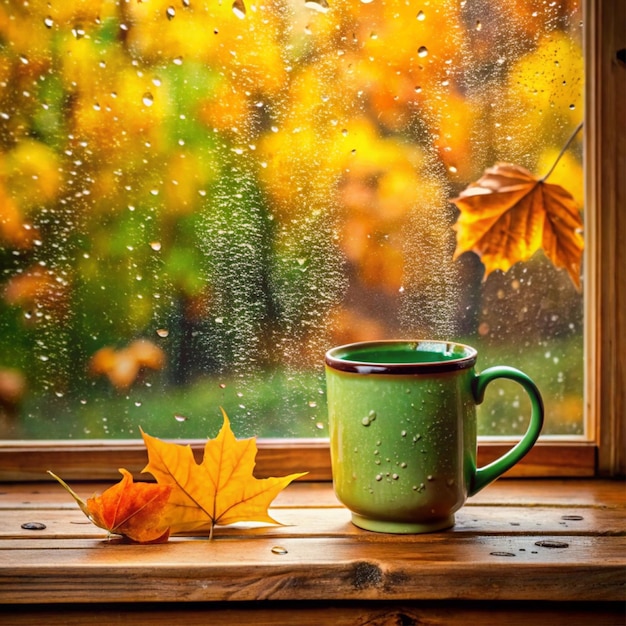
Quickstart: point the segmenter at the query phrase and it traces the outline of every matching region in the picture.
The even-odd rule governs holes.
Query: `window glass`
[[[224,406],[238,436],[289,437],[327,436],[322,354],[333,345],[375,338],[443,338],[463,341],[479,348],[479,369],[498,362],[521,368],[535,379],[547,400],[546,434],[583,434],[583,300],[574,279],[540,250],[504,271],[489,272],[476,253],[455,254],[459,209],[450,201],[497,162],[513,163],[541,179],[559,159],[548,180],[567,189],[583,211],[581,134],[557,157],[583,116],[582,11],[579,0],[369,0],[166,0],[0,0],[0,438],[135,438],[141,428],[159,437],[204,437],[214,434]],[[520,389],[493,384],[479,413],[482,435],[510,435],[525,430],[526,404]]]

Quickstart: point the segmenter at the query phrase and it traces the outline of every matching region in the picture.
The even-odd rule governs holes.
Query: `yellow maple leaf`
[[[470,250],[479,255],[485,267],[485,278],[494,270],[506,271],[517,262],[527,260],[541,248],[556,267],[565,269],[576,286],[580,288],[580,270],[583,249],[582,220],[573,197],[563,188],[536,178],[525,168],[507,163],[500,163],[488,169],[478,181],[471,184],[455,198],[451,200],[461,211],[454,228],[457,233],[457,245],[454,258]]]
[[[172,492],[168,502],[168,519],[172,533],[188,532],[208,529],[211,539],[215,525],[226,525],[238,522],[252,521],[280,524],[267,513],[269,506],[276,496],[291,482],[305,473],[297,473],[286,476],[257,479],[253,475],[257,450],[255,438],[237,440],[232,432],[227,414],[222,410],[224,422],[218,436],[205,444],[203,461],[197,464],[190,446],[164,442],[143,432],[142,436],[148,451],[149,462],[143,471],[152,473],[158,483],[172,486]]]

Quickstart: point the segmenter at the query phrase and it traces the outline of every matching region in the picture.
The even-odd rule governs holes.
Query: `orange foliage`
[[[19,371],[14,369],[0,368],[0,408],[5,408],[10,411],[16,408],[20,403],[27,388],[25,376]]]
[[[168,541],[170,530],[165,514],[167,504],[172,488],[168,486],[134,482],[132,476],[126,469],[120,468],[119,470],[123,477],[119,483],[106,490],[100,495],[88,498],[86,502],[81,498],[61,479],[53,473],[49,472],[72,496],[86,516],[97,526],[113,534],[118,534],[138,543],[162,543]]]
[[[511,164],[499,164],[494,167],[487,169],[483,177],[471,185],[452,201],[457,205],[461,212],[455,228],[457,232],[457,246],[455,257],[471,249],[480,255],[486,270],[485,276],[497,269],[506,271],[514,264],[528,259],[541,248],[556,267],[565,268],[576,286],[580,286],[580,270],[583,246],[582,230],[583,224],[573,197],[561,187],[537,179],[525,169]]]
[[[150,341],[143,339],[133,341],[127,348],[116,350],[108,346],[100,349],[91,358],[90,369],[93,375],[106,375],[115,388],[122,390],[129,388],[135,381],[143,368],[159,370],[164,366],[165,358],[163,351]]]
[[[18,208],[17,204],[11,197],[7,196],[4,189],[0,186],[0,241],[18,249],[27,249],[31,247],[36,236],[36,231],[27,223],[23,221],[22,215]]]
[[[140,543],[159,543],[167,541],[170,534],[195,531],[207,531],[211,539],[215,525],[226,525],[238,522],[260,522],[280,524],[267,512],[271,502],[289,483],[305,474],[299,473],[277,478],[256,479],[253,474],[257,449],[255,439],[236,440],[224,411],[222,428],[215,439],[206,441],[202,463],[196,463],[190,446],[163,442],[142,432],[150,461],[143,471],[152,473],[158,484],[135,483],[127,470],[119,469],[123,477],[121,481],[101,494],[84,501],[59,477],[48,471],[71,495],[88,518],[98,527]]]
[[[8,304],[20,306],[25,309],[36,308],[54,309],[58,311],[64,311],[67,301],[67,284],[51,271],[38,267],[33,267],[21,274],[11,277],[4,288],[4,299]]]

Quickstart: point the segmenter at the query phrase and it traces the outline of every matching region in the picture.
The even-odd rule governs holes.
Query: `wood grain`
[[[80,443],[79,442],[3,442],[0,446],[0,482],[23,481],[41,481],[49,478],[46,472],[50,469],[67,480],[119,480],[118,467],[126,467],[137,478],[148,478],[140,473],[147,463],[147,455],[144,444],[139,441],[97,441]],[[258,477],[277,476],[300,472],[307,472],[302,481],[327,481],[332,479],[328,440],[259,440],[255,472]],[[543,442],[535,445],[526,457],[507,473],[505,477],[591,477],[595,474],[596,444],[581,442],[563,443]],[[485,442],[478,445],[478,466],[484,466],[508,450],[514,444]],[[189,443],[200,461],[205,441],[180,442]]]
[[[597,427],[596,438],[599,444],[598,471],[605,476],[626,475],[626,285],[624,270],[626,266],[626,215],[624,211],[626,204],[626,98],[626,64],[618,58],[618,52],[626,49],[626,2],[610,0],[587,0],[585,9],[587,28],[588,83],[585,122],[585,148],[587,163],[587,199],[589,206],[585,213],[585,237],[595,245],[589,246],[585,262],[587,312],[587,362],[591,366],[588,381],[587,398],[591,425]]]
[[[11,605],[15,615],[31,620],[35,614],[17,610],[14,605],[40,603],[48,605],[86,604],[125,606],[129,603],[177,602],[179,607],[199,603],[279,602],[303,601],[319,610],[342,602],[365,601],[409,603],[451,600],[455,602],[593,602],[616,615],[626,599],[626,510],[625,483],[617,481],[543,480],[508,480],[495,483],[457,513],[457,523],[452,530],[425,535],[392,535],[366,532],[351,525],[349,512],[338,503],[329,483],[295,483],[276,500],[273,513],[285,526],[244,527],[240,525],[218,528],[212,542],[203,537],[176,537],[161,545],[127,544],[91,525],[57,485],[48,483],[0,486],[0,604]],[[374,604],[369,612],[359,612],[354,605],[335,615],[336,619],[395,619],[397,608],[379,609]],[[42,530],[25,530],[22,524],[33,520],[46,525]],[[77,487],[88,496],[99,485],[85,484]],[[282,615],[278,609],[268,616],[268,623]],[[440,619],[436,610],[431,619]]]
[[[221,626],[241,626],[248,623],[258,626],[383,626],[465,626],[478,624],[482,626],[526,626],[530,624],[557,626],[614,626],[623,622],[618,608],[611,604],[578,602],[566,604],[551,602],[447,602],[410,601],[399,603],[360,601],[356,602],[265,602],[240,603],[190,604],[182,611],[180,604],[150,605],[91,605],[87,606],[65,605],[27,607],[16,605],[7,608],[2,617],[13,626],[81,626],[91,622],[111,626],[170,626],[184,621],[185,626],[205,626],[212,623]]]

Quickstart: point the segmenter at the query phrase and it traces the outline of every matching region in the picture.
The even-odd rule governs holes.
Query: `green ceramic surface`
[[[476,351],[471,347],[449,342],[423,341],[393,341],[355,344],[332,349],[326,355],[326,368],[333,481],[337,495],[352,513],[353,522],[359,527],[380,532],[417,533],[439,530],[454,525],[454,513],[474,494],[509,469],[529,451],[539,435],[543,421],[543,407],[540,394],[533,382],[519,370],[503,366],[491,367],[480,375],[475,372]],[[476,405],[481,403],[488,382],[501,377],[512,379],[523,386],[531,399],[531,421],[526,435],[511,451],[485,468],[476,469]]]

